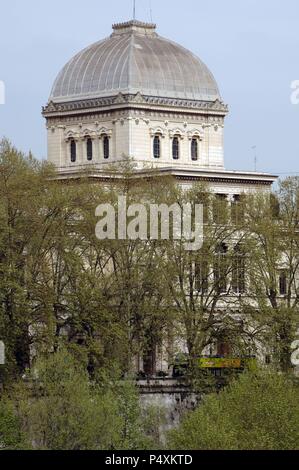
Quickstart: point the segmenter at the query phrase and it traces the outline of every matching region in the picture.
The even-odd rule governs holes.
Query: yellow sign
[[[199,366],[202,368],[233,368],[238,369],[242,368],[242,360],[239,358],[200,358],[199,361]]]

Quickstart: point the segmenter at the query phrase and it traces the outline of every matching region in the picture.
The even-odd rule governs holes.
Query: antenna
[[[136,0],[133,0],[133,18],[135,21],[136,17]]]
[[[152,2],[153,1],[149,0],[150,15],[150,20],[152,24],[153,22],[152,7]]]
[[[256,145],[252,147],[252,150],[254,150],[254,170],[256,173],[257,169],[257,153],[256,151],[257,147]]]

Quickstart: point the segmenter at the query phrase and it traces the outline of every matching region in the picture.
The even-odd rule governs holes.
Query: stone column
[[[93,148],[93,157],[94,163],[99,163],[100,161],[100,141],[98,136],[93,139],[94,150]]]
[[[98,141],[98,158],[100,163],[103,163],[104,159],[103,144],[103,136],[101,136],[103,135],[99,136]]]
[[[80,148],[80,157],[78,154],[78,163],[82,165],[85,165],[87,162],[86,145],[86,141],[85,137],[82,137],[80,140],[81,145],[79,146]]]

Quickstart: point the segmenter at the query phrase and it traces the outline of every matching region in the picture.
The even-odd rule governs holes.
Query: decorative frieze
[[[204,133],[202,129],[201,130],[197,129],[196,129],[189,131],[187,134],[189,140],[192,140],[193,138],[197,138],[201,141],[202,141],[204,137]]]
[[[148,96],[143,96],[139,91],[136,95],[120,93],[116,96],[100,98],[87,99],[73,102],[55,103],[51,100],[43,109],[43,115],[46,117],[57,114],[65,114],[74,112],[92,110],[97,108],[112,107],[116,105],[135,105],[167,107],[186,109],[190,110],[195,109],[209,113],[211,112],[220,113],[225,116],[228,112],[228,106],[217,99],[213,102],[207,101],[188,100],[167,98]]]
[[[96,114],[92,114],[84,116],[67,116],[67,115],[59,117],[47,117],[47,127],[62,125],[66,126],[81,123],[85,125],[100,123],[100,121],[111,121],[114,125],[120,119],[130,115],[137,119],[142,120],[148,125],[151,120],[160,120],[164,121],[165,127],[169,126],[171,122],[182,122],[182,114],[178,113],[160,112],[154,112],[150,114],[151,119],[145,117],[150,113],[141,112],[137,110],[128,110],[124,111],[115,111]],[[224,118],[220,116],[204,116],[192,115],[188,117],[188,124],[196,123],[202,125],[203,127],[215,124],[221,127],[224,127]],[[181,124],[185,127],[184,123]]]
[[[94,140],[98,138],[98,139],[102,139],[104,135],[110,138],[112,137],[112,130],[103,127],[100,129],[96,130],[88,129],[80,130],[80,132],[78,132],[72,129],[67,131],[64,136],[64,138],[65,142],[69,142],[71,140],[79,141],[80,140],[85,140],[86,138],[90,138]]]
[[[162,127],[158,127],[154,128],[151,128],[150,131],[150,135],[152,138],[156,135],[161,135],[163,139],[164,138],[166,137],[166,130],[161,128]]]
[[[173,130],[169,130],[169,135],[170,139],[173,139],[174,137],[178,137],[182,140],[184,138],[185,132],[180,129],[176,128],[178,129]]]

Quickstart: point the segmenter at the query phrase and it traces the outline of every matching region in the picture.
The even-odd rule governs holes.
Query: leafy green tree
[[[173,333],[174,337],[182,339],[187,347],[191,376],[195,377],[197,369],[196,360],[206,348],[215,350],[218,340],[225,338],[232,346],[232,353],[236,354],[241,351],[242,330],[240,326],[240,317],[236,313],[236,300],[232,295],[232,267],[233,255],[232,244],[236,245],[242,240],[242,235],[236,227],[227,223],[228,217],[228,204],[224,201],[217,201],[205,185],[196,184],[188,190],[177,187],[173,188],[167,199],[168,204],[177,204],[181,207],[190,202],[193,207],[197,204],[202,204],[204,209],[203,244],[202,248],[198,250],[186,250],[184,237],[179,241],[167,240],[157,247],[157,252],[159,263],[159,269],[164,287],[164,297],[174,312],[175,319]],[[212,206],[217,215],[212,214]]]
[[[74,184],[65,185],[55,180],[55,171],[51,166],[19,152],[7,140],[3,140],[0,145],[0,283],[0,336],[6,345],[6,365],[0,370],[0,381],[6,386],[24,372],[35,355],[52,350],[57,350],[63,340],[75,349],[77,344],[81,344],[81,355],[89,360],[88,368],[92,374],[96,368],[117,361],[127,363],[122,349],[128,342],[122,319],[106,300],[114,296],[110,289],[108,294],[109,276],[104,264],[109,261],[104,243],[96,243],[94,211],[98,204],[112,197],[101,190],[101,186],[88,183],[84,176]]]
[[[42,206],[42,201],[46,193],[47,182],[53,173],[52,168],[48,165],[33,159],[31,155],[27,156],[16,150],[6,139],[0,143],[0,285],[0,335],[6,345],[6,353],[7,361],[3,373],[4,377],[12,377],[23,371],[29,365],[31,340],[29,330],[33,320],[38,321],[39,317],[31,301],[29,292],[26,288],[26,258],[31,254],[34,265],[41,253],[37,242],[37,233],[41,241],[46,233],[46,227],[42,225],[42,215],[40,210]]]
[[[169,446],[174,449],[195,450],[288,450],[299,449],[299,385],[287,376],[269,371],[252,371],[243,375],[224,390],[218,394],[213,394],[205,397],[199,407],[184,418],[179,428],[171,432],[169,438]]]
[[[292,370],[291,357],[291,344],[296,339],[297,331],[299,327],[298,317],[299,260],[298,209],[299,205],[299,178],[288,178],[280,183],[278,190],[270,198],[268,194],[256,194],[246,198],[246,217],[244,225],[244,245],[247,255],[247,280],[248,288],[246,298],[242,299],[241,308],[249,320],[248,336],[251,336],[253,341],[263,347],[265,352],[272,356],[273,361],[280,370],[287,372]]]
[[[93,245],[96,253],[101,253],[95,273],[102,280],[97,284],[102,286],[102,299],[105,311],[109,311],[119,322],[118,339],[117,344],[110,342],[115,351],[122,347],[120,357],[123,371],[130,374],[134,369],[134,360],[138,357],[148,358],[161,342],[163,333],[171,321],[171,311],[165,297],[165,289],[161,278],[157,275],[159,263],[156,253],[156,240],[142,240],[137,237],[133,240],[114,240],[96,241]],[[136,182],[131,168],[125,168],[121,183],[111,184],[109,191],[109,201],[115,208],[116,217],[118,213],[117,203],[119,195],[127,197],[127,206],[141,203],[145,205],[149,214],[149,205],[156,201],[158,194],[169,192],[168,187],[169,181],[161,181],[154,176],[148,181]],[[150,373],[154,374],[155,364],[149,364]],[[136,222],[136,234],[140,228]],[[135,217],[131,216],[130,222],[134,221]]]

